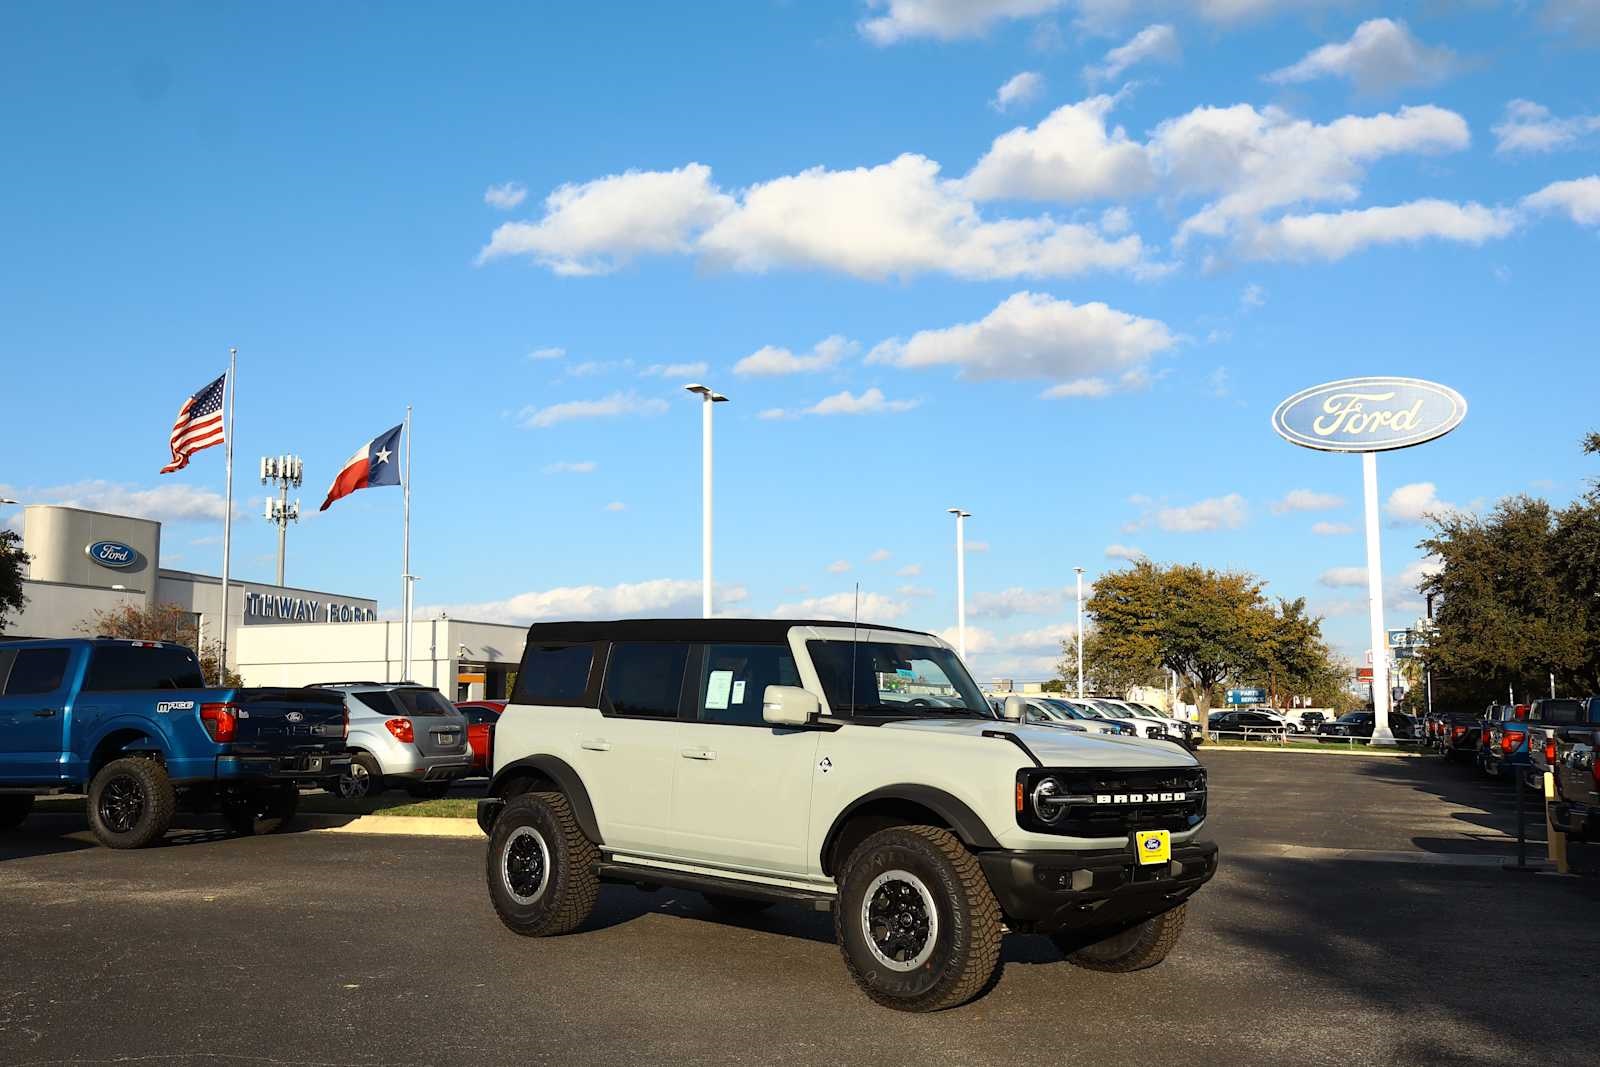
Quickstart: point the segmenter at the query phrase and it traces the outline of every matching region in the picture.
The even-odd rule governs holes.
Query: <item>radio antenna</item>
[[[851,716],[855,716],[856,702],[857,658],[859,639],[859,604],[860,584],[858,580],[855,584],[853,615],[851,682],[850,694]]]

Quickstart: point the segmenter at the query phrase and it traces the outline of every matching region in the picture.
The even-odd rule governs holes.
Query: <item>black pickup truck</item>
[[[1556,795],[1550,809],[1552,825],[1577,840],[1585,842],[1600,842],[1600,761],[1596,758],[1600,749],[1600,697],[1590,697],[1583,703],[1584,722],[1555,728],[1550,739],[1554,747],[1551,765],[1555,780]]]

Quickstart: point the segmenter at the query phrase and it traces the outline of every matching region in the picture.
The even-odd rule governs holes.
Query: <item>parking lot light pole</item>
[[[1076,643],[1077,696],[1080,700],[1084,698],[1083,633],[1083,583],[1084,567],[1075,567],[1077,591],[1076,627],[1075,631]]]
[[[713,614],[712,538],[713,524],[713,449],[712,410],[715,403],[726,402],[730,399],[700,383],[686,385],[686,390],[702,397],[702,472],[703,490],[702,513],[702,617],[711,618]]]
[[[958,653],[964,662],[966,658],[965,629],[966,608],[965,599],[965,571],[964,522],[971,514],[959,508],[950,508],[946,511],[956,517],[957,608]]]

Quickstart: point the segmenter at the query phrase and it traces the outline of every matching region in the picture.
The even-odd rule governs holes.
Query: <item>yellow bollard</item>
[[[1555,797],[1555,781],[1553,772],[1546,770],[1543,775],[1543,790],[1545,801],[1547,832],[1547,851],[1549,859],[1554,863],[1558,874],[1570,874],[1567,852],[1566,834],[1556,829],[1551,818],[1551,805]]]

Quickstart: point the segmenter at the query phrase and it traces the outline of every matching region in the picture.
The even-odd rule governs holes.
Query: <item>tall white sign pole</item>
[[[403,562],[402,681],[412,681],[412,662],[413,594],[415,577],[411,573],[409,553],[410,545],[410,532],[412,407],[407,405],[403,434],[405,441],[404,468],[402,480],[403,496]]]
[[[226,386],[228,410],[225,431],[225,508],[221,578],[222,595],[217,686],[225,685],[228,667],[228,627],[233,476],[233,457],[236,428],[234,417],[234,401],[236,390],[236,348],[230,346],[230,360]]]
[[[1076,642],[1077,696],[1081,701],[1084,697],[1083,636],[1083,579],[1084,569],[1076,566],[1077,594]]]
[[[965,591],[965,570],[964,521],[970,514],[958,508],[949,508],[947,512],[956,516],[956,541],[955,546],[957,570],[957,613],[958,653],[964,662],[966,658],[965,629],[966,608]]]
[[[1390,702],[1387,639],[1384,618],[1380,537],[1379,495],[1375,451],[1362,453],[1370,630],[1370,645],[1372,652],[1372,689],[1374,712],[1373,744],[1393,744],[1394,740],[1389,724]]]
[[[713,532],[713,407],[715,403],[726,402],[730,399],[702,384],[689,384],[685,389],[702,397],[702,479],[703,487],[702,510],[702,616],[709,619],[713,616],[712,536]]]

